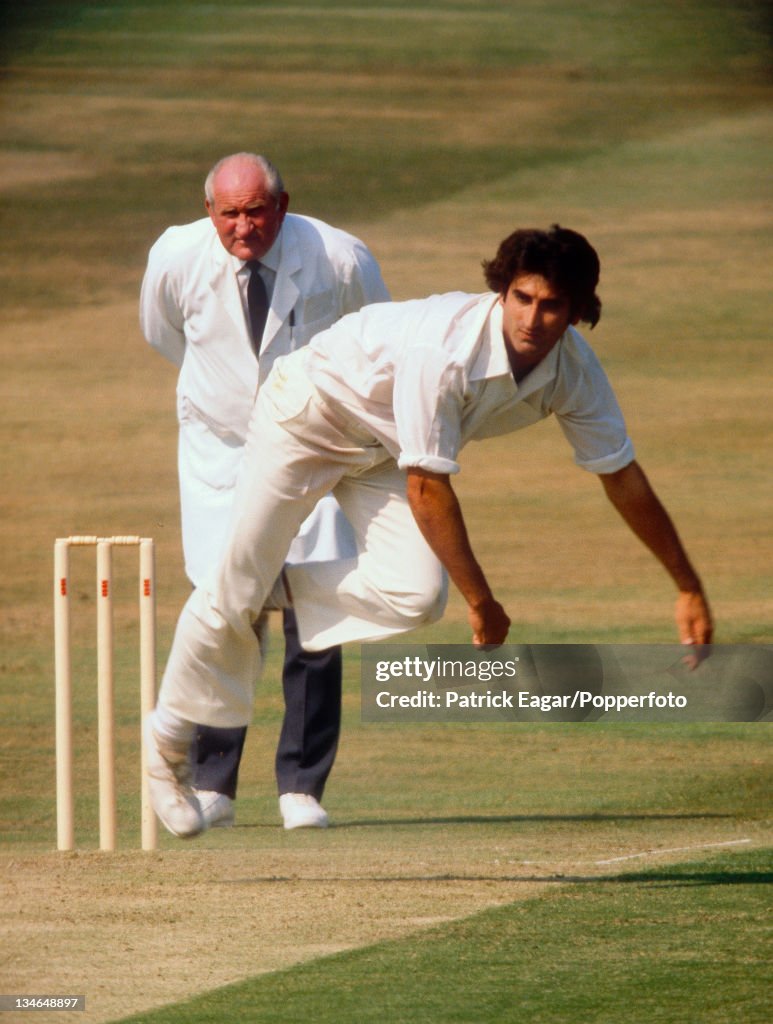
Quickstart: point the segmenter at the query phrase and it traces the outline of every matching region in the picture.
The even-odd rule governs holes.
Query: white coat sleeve
[[[166,265],[161,239],[151,249],[141,289],[140,302],[140,327],[148,343],[163,356],[179,368],[183,362],[185,351],[184,318],[174,280]]]
[[[390,300],[390,294],[383,279],[378,262],[366,246],[358,240],[352,248],[347,268],[339,268],[340,291],[339,296],[339,316],[358,311],[364,305]]]

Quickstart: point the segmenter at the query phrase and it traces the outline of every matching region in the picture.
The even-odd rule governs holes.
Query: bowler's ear
[[[289,194],[283,191],[279,193],[278,200],[278,207],[283,217],[286,212],[289,206]]]

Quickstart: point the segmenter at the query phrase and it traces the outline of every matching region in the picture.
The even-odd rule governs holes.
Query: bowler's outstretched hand
[[[470,606],[468,610],[468,618],[473,632],[472,641],[473,645],[477,647],[498,647],[506,641],[511,621],[501,604],[492,598],[481,606]]]
[[[690,651],[682,661],[693,670],[708,656],[713,634],[713,624],[711,612],[703,591],[680,591],[675,606],[675,618],[681,644],[690,647]]]

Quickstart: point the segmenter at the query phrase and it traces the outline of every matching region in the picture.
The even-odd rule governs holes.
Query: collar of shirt
[[[270,271],[274,275],[278,272],[281,260],[282,248],[282,232],[281,229],[271,248],[263,256],[260,261],[262,269]]]
[[[278,271],[281,260],[282,240],[282,232],[280,231],[279,235],[272,246],[259,261],[261,269],[261,276],[264,276],[264,272],[268,270],[271,281]],[[242,275],[249,277],[248,261],[239,258],[235,256],[229,256],[236,275]]]
[[[281,258],[281,239],[282,235],[281,231],[271,248],[260,260],[260,273],[266,286],[268,297],[270,302]],[[246,316],[248,307],[247,290],[251,272],[248,265],[250,261],[246,261],[230,254],[229,258],[238,284],[242,305]]]

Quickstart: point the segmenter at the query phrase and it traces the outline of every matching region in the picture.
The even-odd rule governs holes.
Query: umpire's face
[[[511,364],[518,378],[523,376],[544,359],[557,343],[570,324],[576,324],[579,318],[572,317],[569,297],[558,291],[544,276],[537,274],[522,274],[515,277],[508,289],[500,298],[503,309],[503,332]]]
[[[211,202],[207,200],[206,206],[221,242],[228,252],[242,260],[259,260],[268,252],[278,236],[288,205],[288,194],[283,192],[276,196],[269,191],[262,171],[256,166],[236,161],[222,169],[213,182],[213,197]]]

